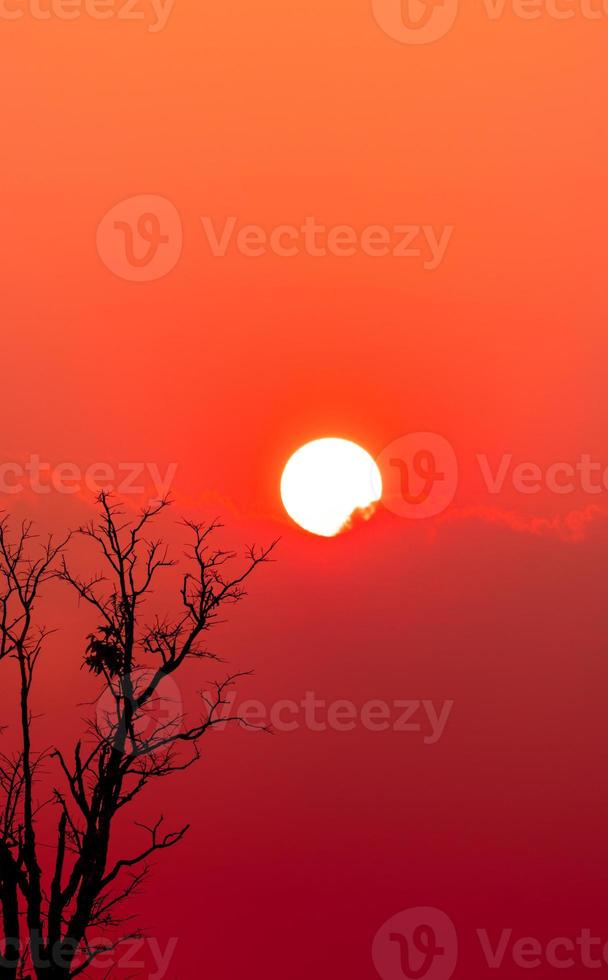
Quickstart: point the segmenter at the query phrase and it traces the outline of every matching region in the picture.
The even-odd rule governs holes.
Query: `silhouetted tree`
[[[179,844],[189,827],[164,830],[162,816],[146,825],[136,824],[148,838],[137,853],[114,858],[116,821],[152,782],[185,770],[198,760],[200,739],[220,722],[246,720],[224,711],[229,689],[241,675],[233,675],[214,685],[213,694],[201,694],[201,716],[150,720],[149,713],[160,696],[161,684],[191,660],[217,660],[203,642],[223,610],[245,596],[245,583],[257,566],[268,561],[275,544],[263,550],[249,549],[243,566],[235,570],[235,553],[215,548],[212,541],[220,525],[183,522],[191,540],[185,558],[189,565],[180,581],[180,614],[146,620],[141,609],[159,573],[174,564],[162,542],[148,538],[151,523],[168,504],[166,500],[144,510],[136,521],[129,521],[106,494],[100,496],[100,517],[76,532],[92,540],[99,549],[104,571],[84,579],[73,572],[65,556],[69,538],[40,546],[27,522],[12,539],[7,519],[0,521],[0,660],[16,662],[19,717],[19,749],[0,756],[0,898],[4,939],[1,949],[0,980],[65,980],[84,974],[97,957],[140,933],[123,931],[128,918],[122,904],[141,889],[151,856]],[[99,616],[99,625],[84,653],[82,665],[102,681],[106,712],[97,712],[69,757],[57,748],[38,752],[33,748],[31,691],[47,632],[36,624],[36,608],[42,587],[54,577],[70,586]],[[51,871],[45,873],[39,836],[40,810],[52,803],[58,809]],[[38,787],[51,778],[53,762],[58,778],[46,794]],[[108,937],[101,944],[89,940],[93,929]],[[5,677],[1,700],[8,702]]]

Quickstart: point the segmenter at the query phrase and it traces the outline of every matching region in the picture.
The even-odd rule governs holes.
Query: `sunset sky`
[[[100,20],[84,2],[49,7],[50,0],[6,0],[0,10],[3,145],[0,244],[2,275],[0,508],[33,517],[42,530],[80,524],[93,514],[94,496],[83,476],[101,463],[123,477],[146,464],[143,492],[127,494],[126,507],[136,510],[155,489],[152,473],[170,474],[174,517],[223,518],[228,546],[281,539],[274,563],[258,572],[247,600],[214,635],[213,646],[236,669],[255,669],[238,694],[268,706],[313,695],[328,705],[348,700],[358,712],[353,731],[314,730],[301,713],[296,730],[267,735],[226,730],[208,739],[201,764],[148,798],[151,812],[193,827],[180,848],[161,858],[136,910],[161,947],[178,939],[167,980],[325,980],[378,978],[371,945],[383,923],[406,908],[437,907],[455,922],[461,952],[455,978],[486,975],[476,929],[548,941],[590,930],[608,942],[604,895],[608,868],[606,577],[608,491],[606,279],[606,15],[593,19],[574,1],[571,19],[557,19],[542,2],[534,20],[480,1],[464,5],[446,35],[429,44],[406,44],[390,36],[369,0],[213,3],[176,0],[160,30],[152,2],[138,1],[143,20],[117,16],[125,0],[113,0]],[[278,492],[283,466],[299,446],[327,435],[352,440],[382,461],[428,444],[444,447],[453,493],[442,512],[417,519],[387,497],[371,519],[332,539],[310,536],[290,522]],[[47,620],[63,630],[52,637],[36,693],[40,742],[76,731],[92,687],[79,668],[90,619],[58,588],[47,596]],[[371,701],[453,703],[439,739],[424,741],[429,720],[419,708],[422,731],[370,730],[360,712]],[[126,230],[144,213],[158,213],[160,278],[149,278],[125,258]],[[61,463],[73,466],[72,494],[37,491],[26,471],[38,457],[43,489]],[[180,696],[187,707],[214,671],[191,668]],[[283,226],[299,230],[291,256],[270,244]],[[181,536],[170,517],[160,525],[178,554]],[[225,254],[214,254],[214,241],[228,227]],[[507,956],[497,977],[520,975]],[[534,976],[555,976],[544,960]],[[149,246],[135,236],[136,257]]]

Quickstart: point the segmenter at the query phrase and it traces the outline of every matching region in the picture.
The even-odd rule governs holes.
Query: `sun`
[[[300,527],[314,534],[327,537],[335,536],[347,527],[352,516],[359,511],[366,513],[380,500],[382,493],[382,479],[378,466],[366,450],[351,441],[338,438],[323,438],[311,442],[298,449],[285,466],[281,482],[281,497],[287,513]]]

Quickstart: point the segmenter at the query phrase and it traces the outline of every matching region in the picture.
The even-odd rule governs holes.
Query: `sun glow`
[[[304,445],[292,456],[285,467],[281,482],[281,495],[286,511],[299,526],[314,534],[327,537],[335,536],[347,527],[356,511],[368,516],[382,495],[382,481],[379,469],[372,457],[360,446],[347,440],[335,438],[323,438]]]

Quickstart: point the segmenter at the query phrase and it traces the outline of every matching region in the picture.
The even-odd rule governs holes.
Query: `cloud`
[[[571,511],[564,515],[557,515],[550,517],[523,514],[516,511],[490,506],[474,506],[460,509],[454,508],[446,512],[436,521],[436,525],[477,520],[486,523],[505,527],[519,533],[541,536],[551,535],[563,540],[575,542],[585,539],[590,525],[600,521],[608,516],[606,509],[596,505],[589,505],[583,509]]]

